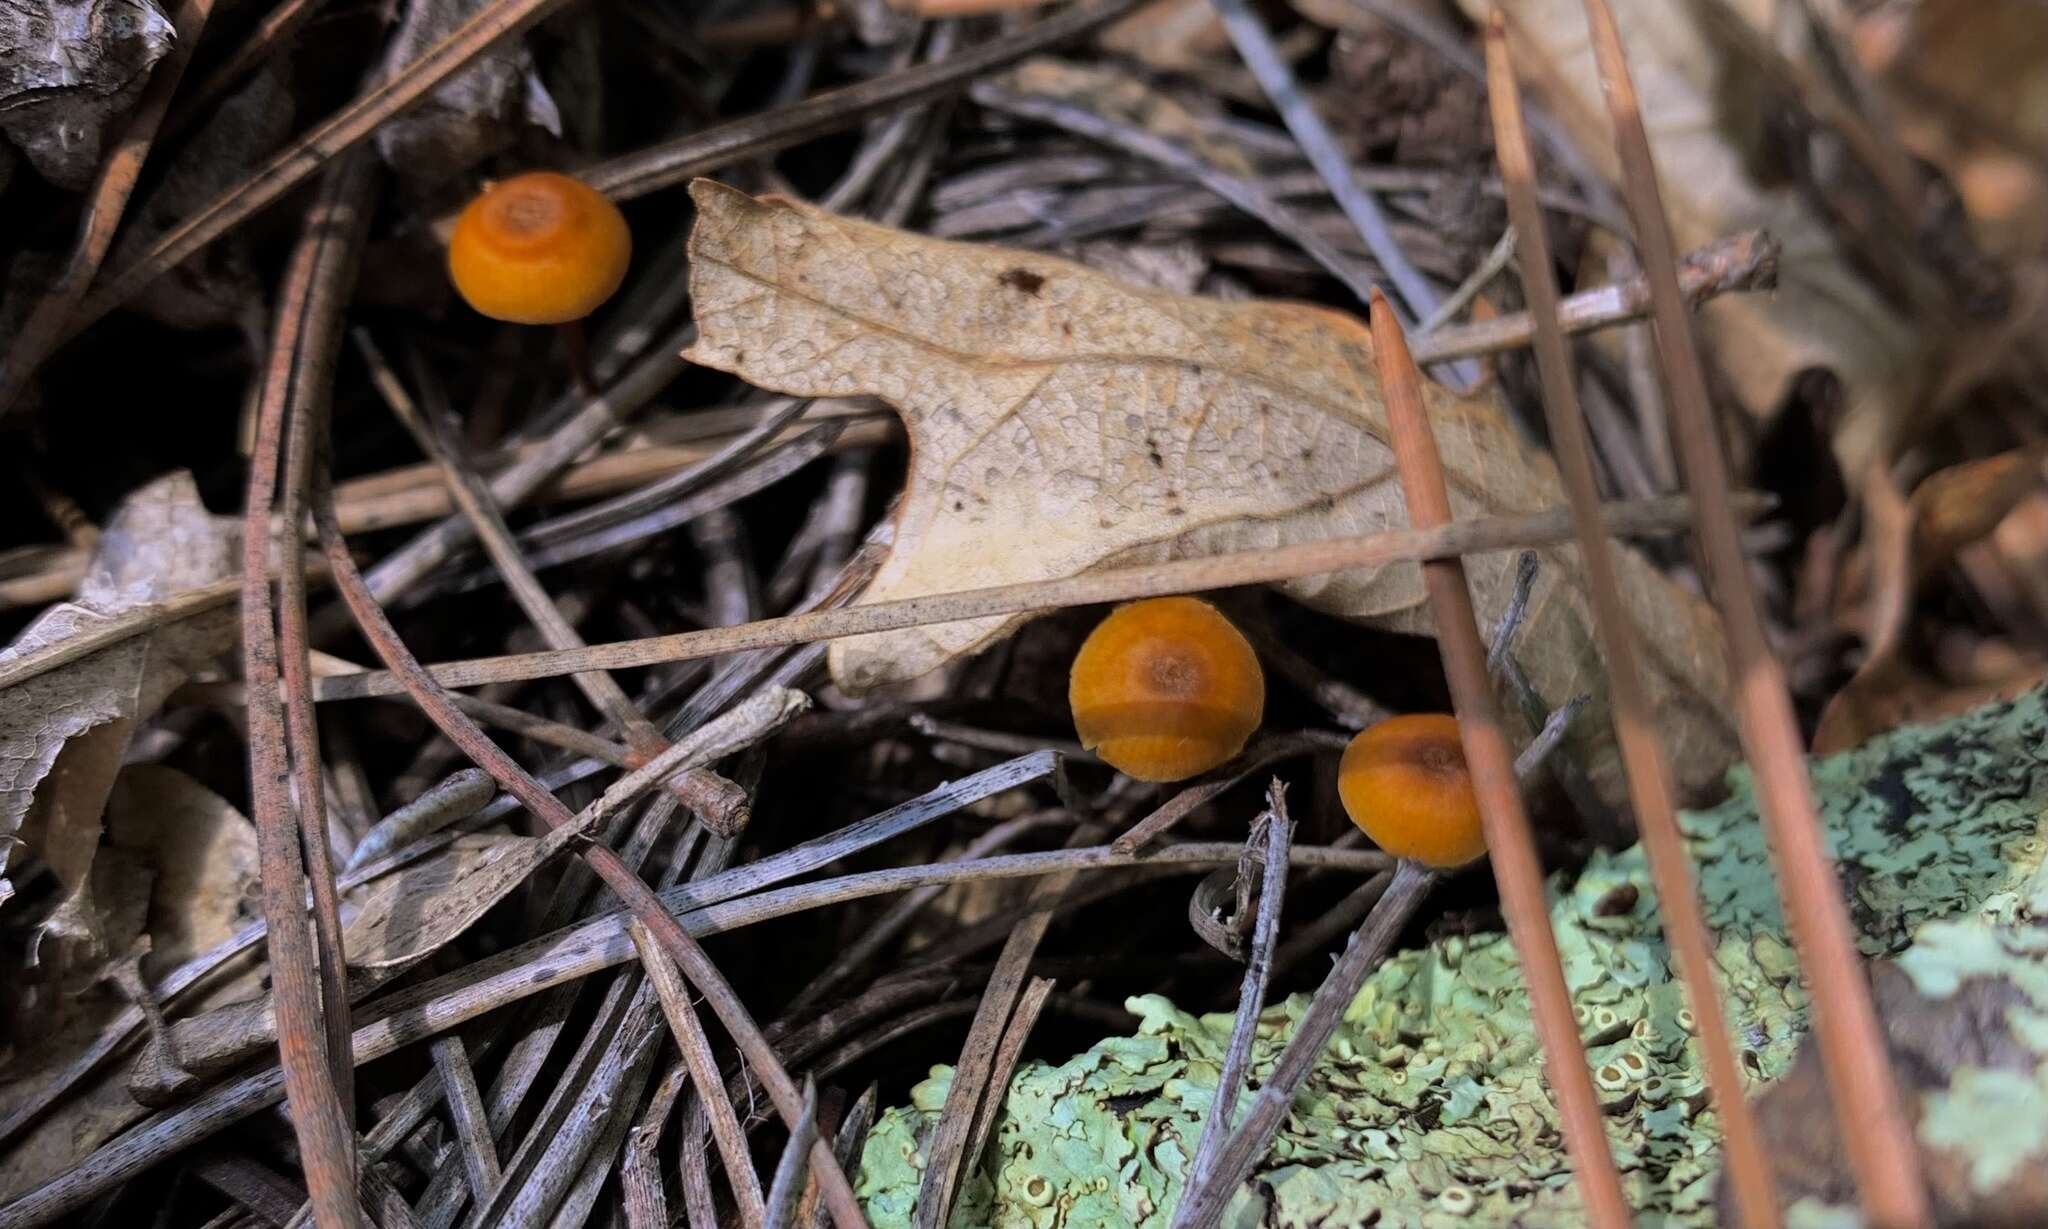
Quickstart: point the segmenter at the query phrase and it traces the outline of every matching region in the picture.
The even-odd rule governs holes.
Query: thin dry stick
[[[356,1030],[351,1051],[359,1064],[374,1061],[481,1015],[634,959],[622,913],[612,913],[539,938],[378,1002]],[[692,883],[662,894],[663,907],[685,911],[677,921],[697,937],[723,933],[812,909],[921,887],[1082,872],[1182,867],[1193,870],[1237,862],[1242,844],[1189,842],[1127,857],[1105,846],[1002,856],[965,863],[887,868],[692,908]],[[280,1071],[272,1066],[236,1076],[136,1125],[58,1176],[0,1208],[0,1224],[28,1229],[60,1218],[168,1156],[284,1098]],[[1378,851],[1296,845],[1289,855],[1293,866],[1368,874],[1384,870],[1389,860]],[[728,873],[739,876],[754,869],[750,864]]]
[[[337,945],[322,953],[305,915],[306,849],[326,841],[317,776],[317,743],[291,747],[278,623],[274,618],[268,564],[273,506],[286,428],[299,397],[298,380],[325,367],[314,356],[339,320],[339,271],[331,260],[330,236],[343,248],[354,245],[331,232],[353,230],[350,204],[362,169],[344,164],[328,177],[288,269],[259,407],[257,439],[250,467],[244,517],[242,623],[251,785],[251,815],[257,827],[280,1057],[314,1217],[322,1229],[355,1229],[365,1223],[357,1192],[354,1137],[339,1064],[349,1070],[346,1023],[348,1004]],[[316,787],[296,800],[304,814],[295,814],[291,785],[293,751],[301,764],[312,762]],[[329,1034],[322,996],[327,1011],[344,1021],[338,1044]],[[300,637],[292,655],[303,659],[305,643]],[[300,415],[296,429],[307,430],[307,416]],[[332,900],[331,874],[325,892]]]
[[[1283,790],[1276,779],[1268,788],[1268,811],[1252,833],[1247,847],[1263,845],[1263,870],[1257,916],[1230,1039],[1194,1157],[1187,1170],[1186,1189],[1198,1189],[1204,1184],[1233,1122],[1250,1063],[1251,1052],[1265,996],[1282,908],[1293,825],[1287,815]],[[1248,871],[1248,865],[1240,863],[1240,877]]]
[[[1031,910],[1011,931],[981,996],[937,1122],[926,1148],[926,1161],[914,1212],[915,1229],[939,1229],[948,1223],[961,1176],[975,1161],[968,1149],[984,1098],[1001,1100],[1004,1090],[993,1087],[994,1060],[1000,1041],[1026,986],[1029,967],[1062,897],[1076,877],[1070,873],[1051,876],[1032,887]],[[1090,829],[1084,826],[1071,835],[1068,846],[1076,846]]]
[[[1516,231],[1512,225],[1505,230],[1478,267],[1445,298],[1428,317],[1417,323],[1417,338],[1425,336],[1446,324],[1475,299],[1513,260],[1516,244]]]
[[[1289,1041],[1243,1119],[1218,1150],[1203,1185],[1185,1189],[1173,1223],[1177,1229],[1216,1229],[1234,1192],[1248,1178],[1290,1112],[1295,1097],[1372,969],[1379,963],[1417,907],[1438,880],[1439,874],[1405,858],[1396,865],[1390,885],[1318,988]]]
[[[373,825],[356,846],[347,869],[353,870],[408,844],[421,839],[477,812],[494,797],[495,787],[488,775],[473,767],[457,771]]]
[[[442,1086],[460,1157],[474,1197],[480,1203],[486,1201],[501,1179],[502,1171],[473,1071],[460,1036],[450,1032],[430,1043],[430,1052]]]
[[[1613,15],[1604,0],[1585,0],[1593,45],[1614,126],[1625,194],[1651,293],[1655,340],[1669,388],[1671,418],[1687,487],[1700,503],[1697,533],[1708,581],[1723,618],[1731,674],[1736,678],[1739,726],[1776,867],[1787,919],[1814,1000],[1813,1015],[1832,1103],[1865,1213],[1881,1229],[1908,1229],[1931,1222],[1914,1140],[1868,992],[1835,868],[1823,844],[1803,748],[1786,681],[1766,637],[1730,502],[1728,470],[1678,283],[1672,239],[1639,104]]]
[[[599,163],[581,172],[586,181],[615,199],[624,200],[683,183],[693,177],[858,123],[879,111],[920,103],[943,95],[1016,60],[1100,28],[1137,7],[1137,0],[1093,0],[1061,10],[1018,31],[977,44],[939,61],[912,66],[880,78],[828,91],[779,109],[696,132],[678,140]]]
[[[988,1090],[977,1112],[963,1157],[963,1168],[971,1172],[983,1154],[1005,1102],[1007,1091],[1024,1047],[1055,985],[1052,978],[1033,977],[1023,990],[990,1064]]]
[[[1407,529],[1089,573],[1078,577],[1020,583],[816,611],[721,628],[594,645],[579,650],[552,650],[444,663],[425,668],[431,680],[443,687],[469,687],[493,682],[550,677],[582,670],[630,668],[1002,614],[1037,613],[1067,607],[1264,583],[1350,569],[1562,542],[1570,537],[1569,512],[1562,508],[1540,513],[1470,519],[1428,529]],[[1623,535],[1662,534],[1689,524],[1689,504],[1681,497],[1606,505],[1603,510],[1608,531]],[[317,695],[325,701],[397,694],[404,686],[388,670],[323,677]]]
[[[811,1077],[807,1076],[803,1088],[802,1112],[777,1165],[768,1197],[768,1215],[764,1229],[793,1229],[806,1172],[806,1160],[817,1140],[819,1127],[817,1118],[816,1089]]]
[[[299,335],[291,341],[292,367],[284,412],[287,432],[283,465],[277,621],[286,727],[301,815],[300,832],[313,894],[329,1051],[340,1101],[346,1112],[354,1106],[353,1064],[346,1059],[351,1026],[339,901],[327,834],[326,795],[314,701],[303,526],[316,440],[324,437],[345,304],[354,282],[375,196],[381,181],[378,164],[359,155],[342,155],[307,221],[305,243],[315,245],[312,288]]]
[[[152,70],[148,85],[114,147],[105,154],[82,213],[77,240],[66,266],[20,327],[0,364],[0,417],[14,406],[33,372],[55,346],[77,304],[83,298],[107,254],[165,114],[209,18],[215,0],[184,0],[173,20],[175,34],[171,50]]]
[[[1625,1229],[1629,1213],[1605,1134],[1598,1098],[1585,1057],[1544,897],[1543,871],[1515,777],[1513,755],[1502,728],[1486,666],[1487,650],[1481,639],[1462,562],[1445,559],[1424,564],[1424,578],[1437,624],[1438,640],[1504,916],[1530,995],[1531,1011],[1545,1057],[1545,1071],[1558,1104],[1566,1148],[1576,1170],[1589,1224],[1598,1229]],[[1412,524],[1423,527],[1449,522],[1450,506],[1441,464],[1422,403],[1420,377],[1407,351],[1401,327],[1383,300],[1374,300],[1371,323],[1393,447]]]
[[[453,454],[451,442],[424,417],[366,332],[357,331],[358,344],[372,366],[377,384],[392,412],[441,471],[451,497],[465,517],[518,606],[550,648],[561,649],[582,647],[585,643],[534,574],[482,477]],[[607,673],[595,670],[570,676],[588,700],[625,735],[637,766],[669,749],[658,728],[638,711],[622,687]],[[734,784],[699,766],[665,782],[697,816],[715,831],[727,836],[744,826],[746,799]]]
[[[1341,750],[1346,740],[1341,736],[1322,731],[1307,731],[1266,737],[1200,781],[1183,788],[1112,841],[1112,847],[1123,853],[1134,853],[1173,828],[1194,811],[1252,773],[1276,761],[1320,750]]]
[[[559,828],[574,822],[566,807],[514,761],[460,711],[403,644],[357,572],[333,516],[331,490],[324,476],[313,509],[323,546],[345,601],[365,635],[388,665],[405,680],[406,688],[434,724],[550,828]],[[581,849],[582,856],[629,909],[643,922],[707,1000],[765,1085],[780,1114],[793,1125],[802,1112],[798,1091],[743,1005],[698,944],[662,906],[658,896],[608,847],[593,843]],[[813,1163],[838,1229],[864,1229],[865,1221],[844,1171],[833,1156],[827,1139],[815,1144]]]
[[[1211,0],[1232,42],[1301,149],[1391,282],[1414,320],[1434,317],[1442,298],[1438,291],[1414,266],[1394,236],[1376,198],[1355,178],[1349,153],[1341,147],[1300,87],[1262,22],[1244,0]],[[1451,365],[1454,386],[1468,390],[1481,375],[1476,363],[1464,360]]]
[[[1627,614],[1609,541],[1598,525],[1598,496],[1589,437],[1579,408],[1573,365],[1556,318],[1558,295],[1544,220],[1536,194],[1535,172],[1501,17],[1496,8],[1485,34],[1488,88],[1498,158],[1514,231],[1522,236],[1520,267],[1529,311],[1536,324],[1536,352],[1551,443],[1571,501],[1579,547],[1609,683],[1613,720],[1640,835],[1648,857],[1666,935],[1675,953],[1695,1019],[1709,1023],[1725,1020],[1716,983],[1715,943],[1705,923],[1691,863],[1677,820],[1670,769],[1639,672],[1635,629]],[[1705,1027],[1697,1040],[1724,1136],[1726,1165],[1742,1223],[1753,1229],[1773,1229],[1780,1224],[1769,1163],[1743,1085],[1732,1043],[1724,1027]]]
[[[869,1131],[876,1117],[878,1096],[877,1086],[871,1082],[840,1121],[835,1133],[838,1140],[837,1149],[842,1163],[850,1167],[858,1163]],[[823,1210],[818,1200],[814,1182],[806,1192],[803,1214],[799,1222],[806,1229],[824,1229]]]
[[[756,1229],[765,1219],[765,1199],[749,1152],[744,1129],[731,1102],[720,1068],[678,971],[643,928],[636,924],[629,929],[643,968],[655,991],[698,1094],[708,1109],[713,1137],[728,1174],[743,1225]]]
[[[1752,230],[1720,238],[1688,254],[1680,271],[1680,285],[1687,301],[1695,305],[1724,293],[1775,288],[1780,244],[1766,232]],[[1417,362],[1427,365],[1455,356],[1493,353],[1527,347],[1533,335],[1533,324],[1526,312],[1517,312],[1484,321],[1441,327],[1413,341],[1412,352]],[[1562,302],[1558,316],[1565,331],[1576,334],[1640,319],[1651,309],[1648,280],[1638,277],[1574,294]]]
[[[628,1137],[625,1155],[620,1166],[620,1194],[626,1229],[672,1229],[673,1223],[663,1183],[657,1149],[663,1130],[683,1089],[690,1083],[688,1066],[678,1061],[662,1078]]]
[[[209,243],[286,194],[325,165],[369,137],[381,123],[420,102],[439,85],[502,42],[516,36],[566,4],[569,0],[496,0],[399,73],[386,78],[267,161],[263,166],[163,235],[131,263],[109,274],[71,317],[68,335],[75,335]]]

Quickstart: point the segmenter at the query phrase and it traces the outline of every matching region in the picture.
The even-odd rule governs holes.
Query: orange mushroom
[[[568,324],[589,315],[618,289],[630,264],[631,236],[621,212],[604,196],[575,178],[554,172],[528,172],[490,184],[459,215],[448,249],[448,271],[458,292],[479,313],[503,321],[524,324]]]
[[[1445,871],[1475,861],[1487,851],[1477,798],[1469,777],[1456,719],[1448,714],[1410,714],[1383,720],[1353,737],[1340,760],[1338,786],[1341,802],[1353,822],[1387,853]]]
[[[1255,653],[1246,638],[1214,606],[1187,596],[1138,601],[1117,608],[1089,635],[1076,656],[1070,675],[1070,703],[1081,744],[1127,775],[1145,781],[1176,781],[1207,771],[1236,755],[1262,720],[1264,677]]]

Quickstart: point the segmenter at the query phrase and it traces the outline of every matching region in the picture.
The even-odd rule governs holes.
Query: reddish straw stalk
[[[1566,1148],[1576,1169],[1589,1224],[1596,1229],[1623,1229],[1630,1217],[1602,1124],[1602,1117],[1545,903],[1542,867],[1513,772],[1513,756],[1501,724],[1487,670],[1487,661],[1461,559],[1446,559],[1422,565],[1443,660],[1507,926],[1527,983],[1536,1030],[1544,1051],[1547,1076],[1558,1103]],[[1414,528],[1427,529],[1450,522],[1451,514],[1445,476],[1423,407],[1421,383],[1399,324],[1383,296],[1373,294],[1371,324],[1392,445]]]
[[[1530,314],[1550,438],[1568,494],[1602,656],[1607,668],[1610,701],[1637,825],[1655,885],[1662,921],[1697,1021],[1725,1021],[1715,980],[1714,939],[1706,927],[1691,865],[1677,821],[1671,770],[1655,728],[1654,710],[1639,673],[1636,631],[1625,608],[1611,544],[1599,519],[1599,500],[1588,433],[1577,397],[1575,376],[1558,316],[1559,299],[1530,150],[1502,23],[1497,12],[1485,35],[1488,88],[1500,168],[1519,249],[1524,292]],[[1780,1223],[1770,1168],[1749,1106],[1731,1040],[1723,1028],[1706,1027],[1699,1034],[1700,1055],[1723,1132],[1727,1170],[1742,1224],[1751,1229],[1775,1229]]]
[[[1613,121],[1626,198],[1651,296],[1653,331],[1668,387],[1672,429],[1687,487],[1698,505],[1697,532],[1707,578],[1724,620],[1731,673],[1736,680],[1739,723],[1791,933],[1813,996],[1813,1019],[1832,1101],[1865,1214],[1880,1229],[1906,1229],[1931,1223],[1913,1135],[1898,1093],[1831,858],[1823,845],[1803,745],[1782,668],[1769,647],[1730,503],[1729,475],[1707,393],[1705,375],[1679,288],[1675,252],[1640,108],[1612,12],[1604,0],[1586,0],[1592,42]]]

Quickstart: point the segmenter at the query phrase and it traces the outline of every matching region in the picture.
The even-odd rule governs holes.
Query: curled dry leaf
[[[2041,489],[2048,446],[2031,445],[1943,468],[1922,479],[1909,499],[1899,496],[1886,472],[1877,472],[1862,484],[1867,521],[1862,573],[1849,576],[1845,589],[1864,593],[1867,659],[1827,703],[1816,727],[1812,749],[1818,755],[1846,749],[1897,727],[1957,715],[1991,701],[2010,698],[2039,683],[2040,671],[2027,669],[2003,678],[1947,682],[1907,660],[1905,634],[1917,588],[1962,551],[1992,534],[2023,498]]]
[[[878,396],[899,410],[912,442],[911,469],[897,515],[894,546],[862,601],[1077,575],[1090,569],[1386,530],[1408,523],[1390,452],[1369,334],[1356,319],[1319,308],[1274,302],[1230,303],[1127,287],[1091,269],[1041,255],[934,240],[699,181],[690,278],[700,338],[686,356],[768,388],[803,396]],[[1626,599],[1644,638],[1648,684],[1688,788],[1708,790],[1733,755],[1719,629],[1709,609],[1624,550]],[[1521,513],[1563,503],[1548,459],[1526,454],[1492,405],[1431,388],[1431,406],[1458,515]],[[1605,688],[1574,553],[1552,549],[1539,576],[1521,642],[1530,679],[1551,703]],[[838,640],[829,653],[834,680],[854,690],[916,677],[1002,637],[1025,620],[1021,617],[969,621]],[[1411,565],[1313,578],[1282,586],[1288,595],[1327,612],[1398,630],[1427,631],[1420,571]],[[1468,560],[1481,617],[1497,618],[1514,586],[1511,554]],[[1621,784],[1603,719],[1583,721],[1590,769],[1615,798]]]
[[[460,173],[513,144],[521,121],[560,135],[560,112],[535,72],[534,62],[523,39],[514,39],[489,52],[434,91],[425,103],[383,124],[375,135],[377,149],[386,163],[401,174],[427,182],[442,181]],[[387,73],[396,74],[489,6],[492,0],[411,0],[385,59]]]
[[[107,954],[92,886],[92,868],[100,843],[102,817],[124,752],[135,729],[195,667],[210,661],[234,643],[234,613],[217,610],[138,634],[0,692],[0,874],[21,854],[15,842],[25,844],[57,878],[65,897],[44,926],[44,934],[80,940],[97,955]],[[55,605],[0,654],[0,665],[104,625],[108,620],[233,574],[234,528],[205,511],[190,475],[179,471],[131,494],[107,526],[75,602]],[[0,901],[12,892],[0,877]]]
[[[92,865],[95,881],[128,881],[129,895],[121,903],[128,928],[139,927],[147,937],[143,976],[153,984],[161,973],[231,938],[247,914],[259,875],[254,826],[232,804],[180,771],[142,763],[125,768],[114,785],[106,808],[106,842]],[[10,1144],[0,1165],[0,1197],[29,1188],[67,1169],[146,1112],[128,1091],[123,1064],[109,1063],[79,1083],[39,1121]],[[42,1034],[25,1041],[19,1081],[0,1089],[0,1117],[7,1117],[21,1097],[37,1095],[52,1072],[67,1070],[124,1004],[123,996],[104,983],[95,990],[67,995],[61,1021],[39,1012]],[[181,1004],[188,1010],[203,1011],[248,997],[260,988],[260,972],[244,960],[188,995]]]
[[[1931,346],[1851,266],[1828,225],[1792,182],[1767,186],[1755,176],[1756,156],[1765,143],[1768,110],[1751,105],[1761,92],[1760,70],[1723,52],[1694,7],[1649,0],[1613,0],[1677,243],[1682,251],[1742,229],[1765,229],[1783,245],[1777,291],[1769,296],[1726,296],[1702,310],[1701,321],[1732,392],[1751,414],[1767,419],[1786,401],[1793,379],[1810,368],[1832,371],[1844,385],[1845,405],[1833,445],[1845,474],[1858,475],[1893,442],[1930,374]],[[1610,179],[1617,179],[1611,124],[1589,43],[1582,0],[1524,0],[1501,7],[1519,74]],[[1482,23],[1494,7],[1490,0],[1459,0],[1467,15]]]
[[[84,190],[99,162],[107,127],[124,115],[147,80],[151,68],[171,49],[175,34],[172,24],[153,0],[12,0],[0,5],[0,126],[46,178],[62,188]]]
[[[459,836],[441,853],[378,880],[369,888],[345,934],[344,948],[349,965],[358,969],[384,969],[410,964],[452,941],[533,872],[544,855],[543,843],[533,838],[478,833]]]

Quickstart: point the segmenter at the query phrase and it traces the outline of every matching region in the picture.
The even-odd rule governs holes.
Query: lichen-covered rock
[[[1584,1221],[1550,1102],[1518,967],[1505,935],[1452,936],[1387,961],[1364,986],[1267,1158],[1225,1219],[1235,1226],[1579,1227]],[[2047,914],[2048,710],[2036,693],[1936,726],[1907,730],[1814,764],[1815,779],[1864,954],[1896,958],[1926,996],[1988,962],[2019,978],[2036,998],[2012,1030],[2048,1055],[2048,969],[2043,943],[2015,924]],[[1143,1021],[1137,1036],[1108,1039],[1061,1065],[1026,1064],[1014,1078],[988,1154],[963,1188],[951,1223],[958,1229],[1165,1229],[1212,1094],[1231,1022],[1224,1014],[1196,1019],[1155,996],[1129,1002]],[[1691,1015],[1671,968],[1643,855],[1634,849],[1597,857],[1570,883],[1553,883],[1551,916],[1608,1116],[1609,1137],[1641,1227],[1714,1224],[1719,1128],[1705,1107]],[[1738,772],[1733,797],[1719,808],[1683,816],[1717,948],[1729,1025],[1753,1081],[1771,1081],[1790,1066],[1806,1029],[1806,1005],[1746,775]],[[2004,1069],[1925,1094],[1920,1134],[1989,1188],[2048,1154],[2048,1084]],[[865,1144],[859,1192],[877,1229],[908,1225],[921,1171],[921,1145],[943,1101],[951,1071],[937,1067],[907,1105],[884,1114]],[[1254,1082],[1270,1068],[1306,1002],[1297,997],[1266,1011],[1255,1052]],[[1853,1213],[1806,1199],[1799,1216],[1812,1224],[1854,1224]],[[1992,1112],[2004,1123],[1996,1146],[1977,1141],[1970,1124]]]

